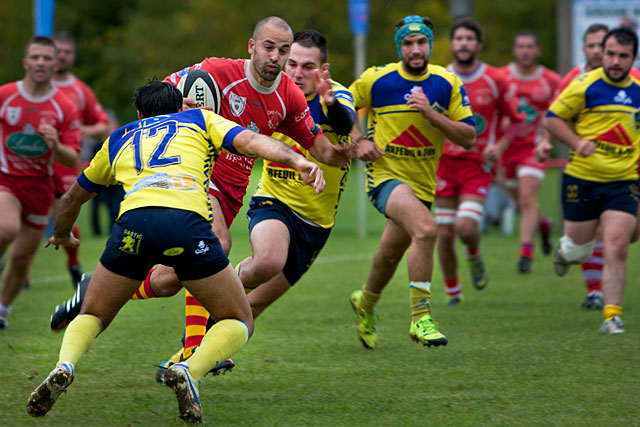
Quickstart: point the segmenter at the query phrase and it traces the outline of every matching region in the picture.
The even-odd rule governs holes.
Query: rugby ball
[[[218,86],[214,79],[208,72],[201,69],[195,69],[190,71],[182,77],[177,86],[185,98],[191,98],[195,100],[197,107],[209,106],[215,114],[219,114],[220,110],[220,91]]]

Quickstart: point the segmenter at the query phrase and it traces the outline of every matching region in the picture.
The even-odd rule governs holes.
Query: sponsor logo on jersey
[[[525,120],[526,124],[530,124],[534,122],[539,116],[538,111],[534,107],[529,104],[527,99],[523,97],[518,99],[519,103],[517,109],[517,113],[520,114],[525,113]]]
[[[193,252],[197,255],[199,255],[206,254],[210,249],[210,247],[204,243],[204,241],[200,240],[202,241],[199,241],[197,249]]]
[[[476,125],[475,127],[477,136],[483,133],[486,129],[486,121],[481,115],[474,113],[473,116]]]
[[[13,126],[17,124],[21,116],[21,107],[8,107],[7,110],[7,114],[6,119],[9,125]]]
[[[184,248],[180,247],[173,247],[175,248],[170,248],[164,251],[163,250],[163,255],[168,256],[175,256],[179,255],[184,252]]]
[[[270,110],[267,112],[268,118],[268,127],[273,130],[274,130],[281,124],[284,119],[284,117],[282,113],[278,111]]]
[[[436,153],[436,149],[430,141],[413,125],[411,125],[403,132],[385,147],[385,152],[400,157],[423,158],[433,157]]]
[[[246,98],[238,95],[231,91],[229,93],[229,105],[234,116],[239,117],[244,112],[246,105]]]
[[[308,106],[304,111],[299,114],[295,116],[294,120],[296,121],[294,122],[298,122],[304,119],[306,115],[309,110]]]
[[[260,130],[256,123],[253,121],[252,121],[247,125],[247,129],[257,133],[260,133]]]
[[[633,102],[630,96],[628,96],[624,90],[620,90],[614,98],[614,102],[625,105],[629,105]]]
[[[33,133],[18,132],[9,136],[6,143],[9,150],[21,156],[28,157],[37,157],[47,152],[49,148],[42,137]]]
[[[123,230],[124,235],[122,238],[122,245],[118,249],[123,252],[133,255],[138,255],[141,242],[143,235],[127,229]]]

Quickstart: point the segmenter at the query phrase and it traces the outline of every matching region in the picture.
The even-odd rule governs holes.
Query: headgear
[[[417,15],[409,15],[402,19],[395,29],[394,39],[399,57],[402,58],[401,45],[402,40],[407,36],[413,34],[424,34],[428,39],[431,50],[433,46],[433,30],[427,25],[422,17]]]

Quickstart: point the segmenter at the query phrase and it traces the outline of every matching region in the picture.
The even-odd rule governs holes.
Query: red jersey
[[[92,125],[98,123],[107,123],[108,119],[107,115],[91,88],[72,74],[67,80],[52,80],[51,83],[55,86],[75,105],[79,112],[80,119],[83,125]]]
[[[269,136],[277,131],[290,137],[308,150],[317,136],[323,133],[313,121],[304,94],[285,73],[280,73],[271,87],[265,87],[259,84],[250,71],[250,61],[243,59],[207,58],[202,62],[170,75],[164,80],[176,85],[187,72],[193,69],[200,68],[210,73],[220,89],[221,99],[220,115],[252,131]],[[212,179],[224,182],[230,185],[246,188],[256,157],[222,152],[216,161],[212,173]]]
[[[498,69],[482,62],[471,74],[457,74],[452,64],[446,68],[457,75],[462,81],[470,102],[476,126],[476,141],[473,147],[467,150],[447,140],[443,152],[443,156],[451,156],[462,157],[481,163],[485,163],[482,153],[487,145],[493,145],[501,133],[500,125],[502,117],[507,116],[514,121],[519,121],[524,118],[517,113],[517,99],[515,95],[516,88],[508,83]]]
[[[557,93],[562,78],[556,73],[539,64],[535,73],[531,75],[522,75],[517,70],[515,64],[512,63],[504,67],[500,68],[508,83],[515,85],[516,89],[516,96],[518,100],[518,112],[524,113],[526,117],[525,124],[521,127],[511,144],[523,144],[534,145],[538,142],[542,135],[542,119]]]
[[[44,123],[50,124],[58,130],[60,142],[79,152],[80,135],[79,130],[79,123],[77,110],[70,100],[54,87],[50,92],[43,96],[35,98],[30,95],[23,89],[23,81],[19,81],[0,86],[0,172],[10,175],[17,176],[46,177],[52,175],[54,156],[42,137],[36,133],[38,126]]]

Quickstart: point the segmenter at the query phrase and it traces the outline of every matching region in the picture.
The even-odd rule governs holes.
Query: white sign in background
[[[572,23],[572,63],[575,66],[584,62],[584,55],[582,51],[583,39],[584,33],[589,26],[596,23],[601,23],[606,25],[610,28],[614,28],[622,25],[629,25],[634,27],[637,32],[640,24],[640,0],[573,0]],[[636,68],[640,68],[640,59],[635,62]]]

